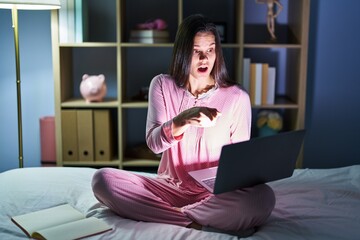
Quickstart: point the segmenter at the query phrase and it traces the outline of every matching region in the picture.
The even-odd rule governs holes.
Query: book
[[[75,41],[75,4],[74,0],[67,0],[67,14],[68,32],[68,42],[70,43],[74,43]]]
[[[68,35],[67,10],[67,0],[61,0],[61,7],[59,10],[59,42],[62,43],[67,43],[68,41]]]
[[[251,59],[249,58],[244,58],[243,61],[243,85],[244,89],[248,92],[250,92],[250,67]]]
[[[250,99],[253,105],[261,105],[261,93],[262,73],[262,63],[251,63],[250,65],[251,69],[250,76]]]
[[[167,38],[169,37],[169,33],[168,31],[160,30],[131,30],[130,36],[134,38],[150,38],[148,37],[155,38]]]
[[[167,43],[169,42],[167,38],[148,37],[132,37],[131,39],[130,37],[130,42],[141,43]]]
[[[168,43],[169,41],[169,32],[164,30],[131,30],[130,35],[130,42],[143,43]]]
[[[88,41],[88,6],[87,4],[88,0],[75,0],[75,42],[84,42]]]
[[[59,42],[62,43],[71,43],[75,42],[75,4],[74,0],[61,0],[61,7],[59,10]]]
[[[266,105],[267,103],[268,85],[268,71],[269,65],[270,64],[264,63],[262,65],[262,75],[261,98],[261,104]]]
[[[111,230],[112,228],[102,220],[94,217],[86,218],[81,212],[74,208],[69,204],[63,204],[58,206],[53,207],[13,217],[11,219],[19,228],[23,230],[28,237],[36,239],[77,239],[87,237],[105,232]]]
[[[266,103],[269,104],[274,104],[275,102],[275,91],[276,73],[276,68],[274,67],[269,67],[268,70],[268,86],[267,95],[267,99]]]

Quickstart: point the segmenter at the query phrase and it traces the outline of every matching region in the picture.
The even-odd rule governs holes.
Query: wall
[[[359,63],[360,47],[359,15],[360,1],[356,0],[312,0],[311,9],[308,75],[306,121],[307,134],[304,147],[304,167],[315,168],[325,168],[345,166],[355,164],[360,164],[359,138],[360,132],[360,67]]]
[[[358,94],[360,89],[360,68],[357,63],[360,52],[360,43],[359,18],[360,0],[312,0],[310,31],[308,79],[306,121],[307,134],[304,145],[305,151],[304,167],[326,168],[356,164],[360,164],[359,140],[360,130],[360,115],[359,110],[360,98]],[[54,114],[53,80],[52,71],[50,29],[50,11],[20,11],[19,17],[23,115],[24,153],[25,167],[40,166],[39,117]],[[11,11],[0,9],[0,97],[1,106],[0,117],[0,172],[18,167],[17,123],[14,46],[11,24]]]
[[[22,116],[23,120],[23,145],[24,167],[40,166],[40,151],[39,120],[41,116],[54,115],[54,88],[52,70],[51,39],[50,28],[50,11],[21,11],[20,9],[18,22],[19,26],[19,34],[21,77],[22,108],[23,112]],[[1,106],[0,117],[1,121],[0,128],[0,172],[18,167],[18,145],[16,89],[15,60],[15,55],[13,33],[11,19],[11,10],[0,9],[0,100]]]

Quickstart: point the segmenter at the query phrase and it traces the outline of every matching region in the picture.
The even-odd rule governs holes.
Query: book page
[[[91,218],[87,218],[57,226],[42,230],[38,231],[31,236],[36,239],[52,239],[50,240],[77,239],[82,238],[101,233],[113,229],[103,221],[94,217],[89,217]]]
[[[75,221],[86,217],[79,211],[75,209],[69,204],[62,205],[46,209],[18,216],[12,217],[12,221],[16,223],[28,236],[31,236],[33,232],[48,228],[54,226],[60,225],[65,223]]]

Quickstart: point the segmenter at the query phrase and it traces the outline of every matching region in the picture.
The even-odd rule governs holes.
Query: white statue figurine
[[[257,2],[255,3],[263,4],[267,4],[267,10],[268,8],[267,15],[267,27],[269,32],[271,36],[271,42],[276,42],[275,27],[275,18],[279,15],[282,10],[283,7],[279,1],[280,0],[254,0]],[[277,12],[274,11],[275,5],[277,6],[276,11]]]

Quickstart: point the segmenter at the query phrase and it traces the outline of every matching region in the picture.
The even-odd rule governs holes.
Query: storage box
[[[41,152],[41,162],[44,163],[55,163],[56,161],[56,155],[55,134],[55,118],[52,116],[47,116],[40,118],[40,130]]]

